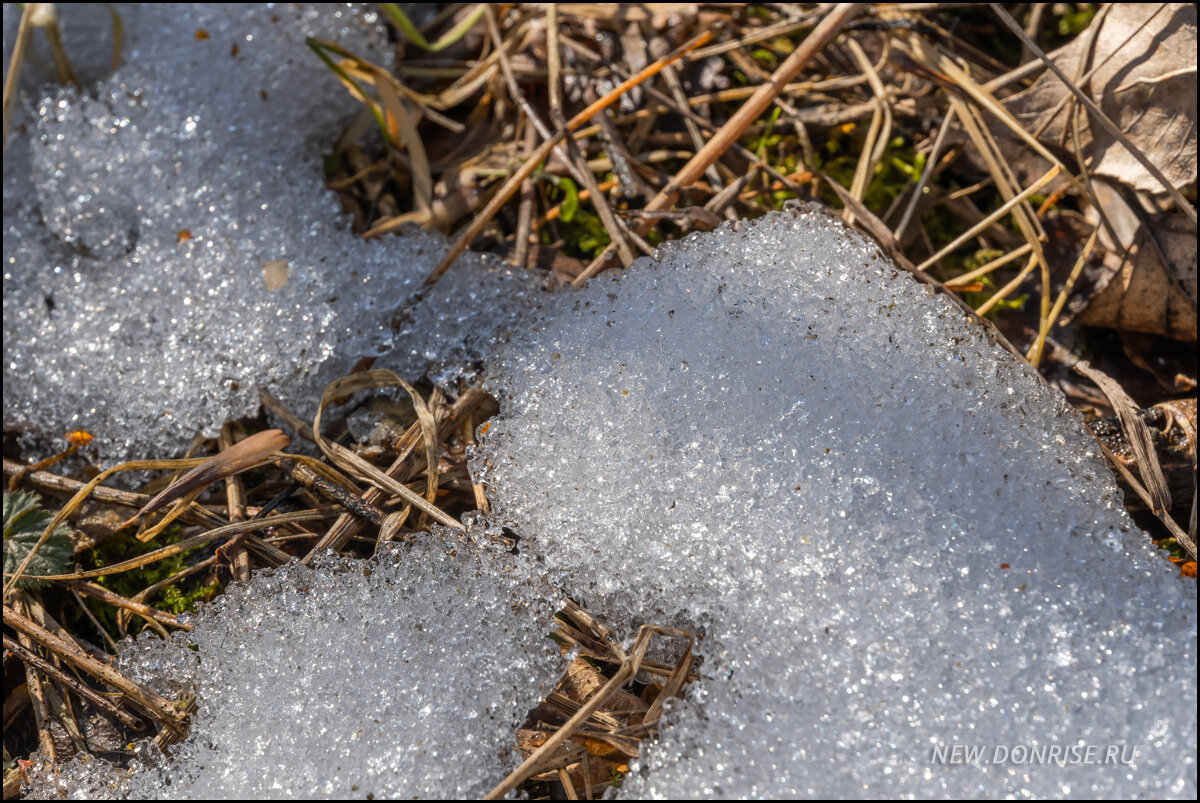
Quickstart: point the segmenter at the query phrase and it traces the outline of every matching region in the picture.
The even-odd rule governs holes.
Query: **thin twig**
[[[81,697],[87,700],[98,709],[135,731],[139,731],[145,729],[145,724],[135,716],[130,714],[79,681],[51,664],[20,644],[4,635],[3,646],[14,653],[19,659],[46,674]]]
[[[123,693],[131,700],[151,714],[165,727],[186,733],[188,718],[171,702],[151,691],[130,680],[111,667],[98,661],[77,648],[11,608],[6,604],[3,608],[3,623],[26,635],[49,651]]]
[[[435,268],[425,280],[426,285],[434,283],[450,266],[484,228],[496,213],[512,196],[521,184],[565,137],[566,133],[580,127],[594,115],[604,110],[631,89],[656,74],[663,68],[683,57],[687,52],[702,45],[712,38],[712,33],[705,32],[671,55],[651,64],[572,118],[564,129],[545,141],[505,183],[466,229],[459,235]]]
[[[646,206],[646,211],[659,211],[671,206],[685,187],[695,182],[742,134],[749,125],[757,120],[783,89],[867,4],[842,3],[830,10],[812,32],[792,53],[776,71],[729,119],[705,145]],[[578,286],[606,267],[616,249],[611,245],[585,269],[572,283]],[[647,221],[633,229],[640,234],[645,234],[651,224]]]

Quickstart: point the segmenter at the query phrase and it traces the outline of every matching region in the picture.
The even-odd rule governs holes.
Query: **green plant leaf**
[[[52,519],[51,515],[40,508],[40,499],[37,495],[18,491],[3,497],[3,523],[4,571],[6,577],[15,573],[39,539],[43,531]],[[16,584],[16,588],[34,588],[45,584],[35,578],[39,576],[69,573],[73,554],[73,544],[66,527],[61,524],[40,547]]]
[[[450,30],[432,44],[427,41],[397,4],[391,3],[379,4],[386,16],[404,37],[421,48],[431,52],[437,52],[459,41],[479,20],[486,11],[486,4],[477,4],[472,11]]]
[[[565,178],[561,178],[557,186],[564,191],[565,196],[561,204],[561,211],[560,216],[563,222],[571,222],[578,211],[579,207],[579,198],[577,186],[572,180]]]

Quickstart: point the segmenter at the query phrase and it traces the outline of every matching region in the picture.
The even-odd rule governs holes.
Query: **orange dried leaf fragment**
[[[87,445],[94,439],[93,435],[85,430],[76,430],[67,433],[65,437],[72,446],[78,447]]]

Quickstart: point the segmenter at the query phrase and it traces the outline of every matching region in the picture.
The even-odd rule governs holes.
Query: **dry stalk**
[[[111,667],[93,658],[5,604],[3,612],[4,624],[25,635],[59,658],[68,662],[121,692],[129,699],[151,714],[163,727],[185,733],[189,719],[174,704],[125,677]]]
[[[833,8],[776,71],[738,110],[705,145],[646,206],[646,211],[657,211],[669,208],[684,188],[694,183],[742,134],[749,125],[759,118],[788,84],[843,27],[864,8],[866,4],[842,3]],[[572,283],[578,286],[606,267],[616,249],[610,245]],[[650,227],[648,221],[633,229],[643,235]]]

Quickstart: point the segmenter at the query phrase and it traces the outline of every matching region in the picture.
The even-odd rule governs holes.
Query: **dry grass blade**
[[[32,471],[27,474],[23,474],[27,467],[6,458],[3,462],[4,475],[10,478],[22,473],[21,480],[44,491],[71,496],[78,492],[86,483],[44,471]],[[151,497],[147,494],[121,490],[98,485],[94,490],[93,498],[97,501],[136,509],[142,507]]]
[[[145,728],[145,723],[122,709],[78,680],[38,656],[33,652],[8,637],[3,636],[3,647],[14,653],[18,659],[50,677],[89,702],[104,713],[116,719],[129,728],[138,732]]]
[[[434,43],[429,43],[403,12],[397,3],[385,3],[380,5],[386,16],[406,38],[423,49],[432,52],[438,52],[458,42],[478,21],[487,9],[488,4],[478,3],[473,10]]]
[[[999,148],[983,120],[980,112],[956,94],[952,94],[949,101],[955,107],[965,130],[978,149],[986,164],[997,189],[1006,202],[1012,200],[1018,196],[1016,179],[1005,160],[1001,157]],[[1017,203],[1013,210],[1013,219],[1021,233],[1031,247],[1034,262],[1040,269],[1042,288],[1040,303],[1040,325],[1043,329],[1050,313],[1051,271],[1044,252],[1043,243],[1047,238],[1040,222],[1027,200]],[[950,64],[948,59],[943,59],[943,66],[957,74],[960,81],[971,87],[979,88],[969,75]],[[983,96],[984,102],[1004,112],[990,97]],[[1066,176],[1074,186],[1082,186],[1068,172]],[[1053,159],[1054,166],[1060,167],[1061,163]]]
[[[439,481],[438,464],[439,434],[437,422],[427,403],[412,386],[396,377],[399,383],[409,395],[413,403],[425,448],[426,482],[426,499],[431,505],[436,501]],[[422,527],[427,519],[423,513],[417,526]]]
[[[564,768],[559,768],[558,773],[559,779],[563,786],[565,795],[567,799],[575,800],[579,799],[578,795],[570,778],[570,776]]]
[[[621,657],[621,665],[617,672],[565,723],[518,767],[486,795],[485,799],[493,800],[502,798],[537,771],[537,767],[545,758],[556,750],[596,711],[617,691],[636,675],[649,645],[649,639],[655,633],[681,638],[692,638],[691,634],[670,628],[645,625],[640,628],[635,645],[628,655],[616,647]]]
[[[391,371],[375,370],[357,373],[332,382],[323,393],[313,424],[314,437],[319,448],[333,463],[349,473],[381,489],[397,495],[442,524],[462,530],[463,525],[451,516],[345,447],[324,438],[320,431],[320,423],[324,410],[337,399],[345,397],[359,391],[390,386],[399,386],[412,390],[410,386]],[[427,471],[436,473],[436,461],[427,462]]]
[[[406,506],[401,510],[387,515],[384,519],[380,528],[380,533],[377,542],[377,549],[379,544],[395,540],[399,537],[401,530],[411,511],[411,506]]]
[[[120,472],[162,469],[192,468],[203,462],[203,459],[185,459],[183,460],[151,460],[127,462],[103,471],[81,487],[62,509],[52,518],[47,527],[16,570],[10,576],[4,587],[4,596],[6,600],[10,592],[36,553],[58,526],[64,522],[91,494],[94,490],[110,477]]]
[[[387,471],[388,476],[403,481],[417,466],[416,449],[424,440],[418,424],[414,424],[396,443],[397,457]],[[305,564],[309,563],[323,550],[339,548],[357,532],[361,524],[351,515],[343,513],[302,559]],[[439,421],[439,438],[478,407],[487,394],[477,387],[467,389],[452,406],[444,421]],[[379,498],[383,493],[378,487],[369,487],[362,496],[365,501],[371,502]]]
[[[1102,441],[1098,441],[1101,450],[1112,466],[1148,507],[1153,507],[1153,499],[1149,492],[1116,455]],[[1191,537],[1176,524],[1169,514],[1164,512],[1158,515],[1159,520],[1164,524],[1171,535],[1189,553],[1193,560],[1197,560],[1197,551],[1195,539]]]
[[[57,750],[49,728],[49,714],[45,690],[41,673],[33,672],[26,675],[26,686],[30,703],[34,714],[39,743],[44,754],[53,762],[58,762]],[[30,611],[35,605],[28,596],[19,592],[13,601],[15,606],[19,606],[23,611]],[[34,647],[34,641],[25,633],[18,633],[19,644],[32,651]]]
[[[1122,430],[1129,442],[1138,466],[1139,472],[1150,497],[1150,507],[1155,516],[1161,516],[1171,509],[1171,496],[1154,448],[1149,429],[1138,413],[1138,407],[1121,386],[1105,373],[1093,367],[1086,361],[1079,361],[1073,365],[1073,369],[1097,385],[1109,401],[1120,421]]]
[[[530,242],[533,229],[533,218],[535,195],[533,182],[527,178],[520,186],[520,202],[518,214],[518,221],[513,254],[511,260],[514,265],[520,268],[527,268],[529,264]],[[526,158],[537,146],[537,132],[527,116],[523,121],[524,127],[523,153]]]
[[[3,127],[4,149],[6,152],[12,111],[15,103],[19,79],[32,32],[32,23],[31,19],[36,9],[36,4],[25,4],[19,24],[17,36],[10,55],[8,74],[5,78],[3,93]]]
[[[98,585],[81,580],[71,581],[71,586],[80,593],[94,598],[106,603],[129,611],[143,617],[152,622],[157,622],[190,631],[191,627],[180,622],[173,615],[136,601],[131,600]]]
[[[570,120],[565,128],[546,141],[513,173],[472,222],[455,240],[446,254],[430,274],[425,281],[427,285],[435,282],[486,226],[499,209],[511,198],[523,182],[565,137],[567,132],[575,130],[616,101],[624,94],[681,58],[689,51],[702,45],[713,37],[707,32],[697,37],[675,53],[654,62],[589,106]]]
[[[696,51],[689,59],[693,61],[706,59],[750,45],[777,37],[785,36],[811,27],[815,24],[811,16],[817,12],[811,12],[805,18],[798,20],[788,20],[764,27],[739,38],[719,43]]]
[[[1045,174],[1028,187],[1008,200],[999,208],[985,217],[949,243],[932,256],[918,266],[919,270],[924,270],[932,266],[949,254],[985,230],[1041,189],[1059,175],[1061,168],[1055,165]],[[1027,243],[1026,248],[1032,250],[1033,246]]]
[[[850,37],[846,42],[847,47],[866,76],[874,94],[872,119],[851,187],[851,194],[859,200],[864,198],[868,183],[882,160],[891,136],[893,119],[887,93],[876,70],[857,41]],[[847,222],[852,223],[852,216]],[[846,209],[848,215],[853,215]]]
[[[389,138],[397,148],[404,148],[408,153],[413,185],[414,200],[420,210],[429,208],[433,197],[433,183],[429,163],[423,143],[417,130],[416,123],[402,102],[394,84],[394,79],[382,69],[375,68],[375,83],[385,114],[385,123]]]
[[[110,72],[115,72],[121,67],[121,59],[124,43],[124,27],[122,18],[117,10],[111,6],[108,7],[113,27],[113,36],[110,67]]]
[[[1026,358],[1036,367],[1044,348],[1046,339],[1065,306],[1070,294],[1097,242],[1100,231],[1099,226],[1093,232],[1084,246],[1048,316],[1045,326],[1039,329],[1038,335]]]
[[[974,270],[947,280],[945,284],[948,289],[956,291],[964,285],[969,285],[976,280],[993,272],[999,268],[1031,252],[1033,247],[1028,243],[995,259]]]
[[[981,317],[985,315],[995,306],[1005,299],[1021,285],[1032,271],[1039,265],[1037,254],[1032,254],[1026,264],[1015,277],[975,310],[975,314]],[[1020,355],[1024,360],[1024,354]]]
[[[45,31],[55,66],[57,78],[60,84],[65,85],[70,84],[77,90],[82,91],[82,87],[70,65],[62,40],[55,4],[49,3],[32,4],[38,7],[33,23]]]
[[[905,212],[895,230],[894,235],[897,240],[901,240],[906,229],[919,203],[926,186],[936,167],[941,154],[944,142],[954,121],[954,109],[948,109],[933,145],[924,169],[908,203]]]
[[[97,569],[59,575],[49,575],[38,578],[49,581],[82,579],[104,577],[134,570],[220,539],[237,535],[287,524],[317,521],[328,518],[330,513],[316,510],[309,510],[282,514],[225,525],[205,532],[127,560]]]
[[[146,542],[154,539],[184,514],[205,491],[207,487],[199,487],[185,493],[177,499],[169,511],[155,524],[147,529],[139,531],[136,536],[139,541]],[[142,514],[135,514],[135,516],[123,523],[122,528],[136,522]]]
[[[130,680],[108,665],[97,660],[43,627],[12,609],[6,604],[3,611],[4,624],[27,636],[61,659],[68,662],[121,692],[152,715],[162,726],[182,733],[186,732],[188,718],[176,706],[166,699]]]
[[[240,478],[235,475],[225,477],[226,503],[227,518],[234,523],[246,519],[245,502],[245,490]],[[231,572],[237,581],[245,583],[250,580],[250,568],[249,557],[244,547],[238,544],[230,558]],[[217,446],[223,451],[232,447],[235,441],[232,423],[226,422],[222,427]]]
[[[812,32],[788,57],[767,82],[760,87],[717,132],[702,149],[685,164],[666,186],[646,205],[646,211],[659,211],[667,209],[674,203],[682,189],[698,180],[713,163],[735,143],[749,125],[759,118],[789,83],[845,25],[864,9],[865,4],[843,3],[831,9]],[[572,283],[578,286],[607,266],[615,250],[611,245],[585,269]],[[643,235],[649,227],[649,223],[644,223],[634,230]]]
[[[661,691],[646,711],[643,721],[648,724],[656,724],[661,715],[666,701],[678,695],[684,684],[688,679],[690,671],[695,659],[694,652],[695,641],[691,639],[663,686]]]
[[[215,482],[252,468],[262,463],[271,455],[287,447],[290,443],[290,438],[280,430],[267,430],[251,436],[217,454],[204,460],[153,498],[133,517],[121,526],[126,526],[182,497],[199,493]]]
[[[630,265],[634,258],[627,234],[610,207],[576,142],[566,121],[562,106],[561,73],[557,16],[552,4],[547,9],[547,36],[548,74],[551,120],[564,135],[563,139],[566,147],[568,162],[575,166],[574,173],[582,184],[624,265]],[[536,120],[536,116],[531,113],[530,120]]]

